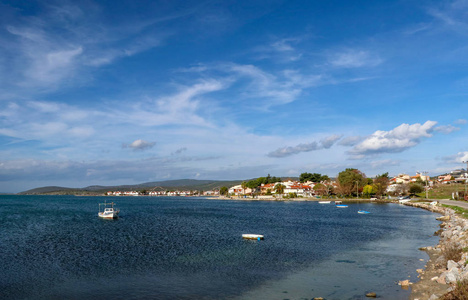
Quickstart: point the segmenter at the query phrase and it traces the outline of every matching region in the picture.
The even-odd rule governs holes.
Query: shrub
[[[457,262],[461,259],[462,255],[462,249],[453,244],[447,245],[448,246],[443,249],[443,254],[445,259],[445,263],[449,261],[450,260]]]
[[[462,281],[458,281],[453,291],[448,293],[444,295],[442,299],[445,300],[468,300],[468,280],[466,279]]]

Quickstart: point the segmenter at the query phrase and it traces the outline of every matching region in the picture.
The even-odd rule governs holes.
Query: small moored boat
[[[359,210],[358,213],[361,214],[369,214],[370,212],[362,210]]]
[[[336,206],[336,207],[341,208],[347,208],[348,206],[349,205],[339,204],[337,205]]]
[[[118,218],[118,213],[119,215],[120,210],[114,208],[114,204],[113,202],[109,203],[105,202],[106,203],[100,203],[99,206],[99,211],[98,216],[102,218],[109,219],[114,219]]]
[[[261,240],[264,239],[264,236],[259,234],[242,234],[242,238],[247,239],[257,240]]]
[[[320,204],[327,204],[331,203],[331,201],[319,201]]]

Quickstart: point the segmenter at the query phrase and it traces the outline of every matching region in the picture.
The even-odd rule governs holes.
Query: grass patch
[[[451,208],[452,209],[460,216],[466,219],[468,219],[468,210],[457,206],[448,205],[442,204],[443,207]]]
[[[468,299],[468,280],[465,279],[465,280],[457,282],[457,283],[454,290],[453,291],[446,294],[441,298],[444,300],[464,300]]]

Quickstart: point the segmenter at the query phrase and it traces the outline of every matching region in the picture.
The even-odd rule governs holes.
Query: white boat
[[[327,204],[331,203],[331,201],[319,201],[320,204]]]
[[[259,234],[242,234],[242,238],[247,239],[260,240],[264,239],[264,236]]]
[[[336,206],[336,207],[341,208],[347,208],[348,206],[349,205],[339,204],[337,205]]]
[[[369,214],[370,212],[362,210],[359,210],[358,213],[361,214]]]
[[[104,202],[106,203],[100,203],[99,206],[99,211],[98,216],[102,218],[109,219],[114,219],[118,218],[118,213],[119,215],[120,210],[114,208],[114,202],[108,203]]]

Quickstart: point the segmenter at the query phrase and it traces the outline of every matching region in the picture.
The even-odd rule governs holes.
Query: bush
[[[442,299],[445,300],[468,300],[468,279],[467,281],[466,279],[462,281],[458,281],[453,291],[448,293],[444,295]]]
[[[450,260],[457,262],[461,259],[462,255],[462,249],[458,247],[453,244],[451,244],[449,245],[443,249],[443,254],[445,259],[445,263],[446,263]]]

